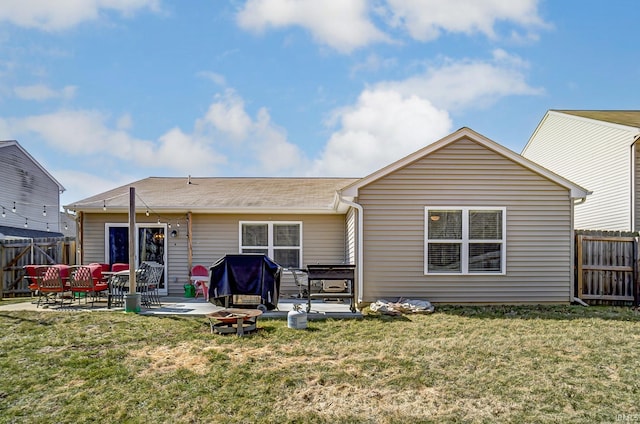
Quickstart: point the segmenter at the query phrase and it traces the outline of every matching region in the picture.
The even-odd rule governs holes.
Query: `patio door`
[[[165,268],[160,284],[159,293],[163,295],[168,295],[166,279],[166,250],[167,246],[166,235],[166,224],[136,224],[137,236],[135,243],[136,252],[135,257],[136,267],[143,262],[150,261],[162,264]],[[105,228],[105,261],[110,264],[117,263],[129,263],[129,233],[127,224],[115,224],[106,223]]]

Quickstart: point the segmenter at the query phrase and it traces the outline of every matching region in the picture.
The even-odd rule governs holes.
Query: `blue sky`
[[[66,187],[63,205],[148,176],[363,176],[452,132],[464,125],[519,153],[547,109],[640,109],[640,80],[638,22],[640,4],[635,0],[369,0],[197,0],[3,0],[0,4],[0,140],[16,140]]]

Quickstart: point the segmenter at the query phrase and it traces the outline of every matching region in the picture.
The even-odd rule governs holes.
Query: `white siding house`
[[[27,237],[46,237],[61,236],[64,225],[60,217],[60,194],[66,189],[16,141],[0,141],[0,214],[0,233],[7,235],[19,235]]]
[[[559,174],[592,191],[588,202],[575,206],[575,228],[589,230],[605,230],[638,231],[638,199],[637,144],[640,133],[640,111],[607,111],[551,110],[546,113],[522,152],[523,156]]]

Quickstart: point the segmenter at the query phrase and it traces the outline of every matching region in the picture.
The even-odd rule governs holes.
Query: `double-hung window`
[[[254,222],[244,221],[240,223],[240,253],[263,253],[285,268],[300,268],[302,253],[302,222],[279,222],[275,221],[261,222]]]
[[[506,208],[484,207],[440,207],[434,208],[426,207],[425,212],[425,274],[504,274],[506,270]]]

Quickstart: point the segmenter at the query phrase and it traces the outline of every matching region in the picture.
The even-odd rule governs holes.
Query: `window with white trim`
[[[506,208],[484,207],[441,207],[433,208],[425,207],[425,274],[504,274],[506,270]]]
[[[286,222],[272,221],[262,222],[242,221],[240,224],[240,253],[263,253],[285,268],[300,268],[302,253],[302,222]]]

